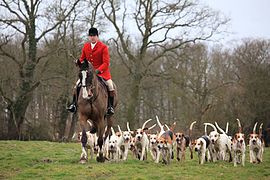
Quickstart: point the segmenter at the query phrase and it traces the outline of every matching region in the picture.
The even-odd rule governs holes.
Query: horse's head
[[[94,69],[92,65],[85,59],[84,60],[80,65],[80,75],[79,73],[80,80],[82,87],[82,97],[86,99],[91,99],[93,96],[92,90],[94,87],[93,81],[94,75]]]

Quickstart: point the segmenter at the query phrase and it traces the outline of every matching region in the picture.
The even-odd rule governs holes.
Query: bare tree
[[[128,101],[130,102],[127,109],[127,115],[130,120],[130,122],[132,129],[135,125],[135,119],[138,119],[139,105],[141,96],[140,93],[141,89],[144,85],[142,83],[143,79],[151,75],[151,71],[154,66],[154,64],[162,60],[164,56],[176,49],[182,48],[185,44],[190,43],[207,40],[212,37],[215,33],[219,33],[222,26],[226,24],[228,20],[223,18],[217,13],[208,8],[201,5],[196,1],[186,0],[170,1],[150,0],[138,0],[135,2],[109,0],[103,2],[102,6],[101,6],[105,16],[111,23],[116,33],[116,37],[111,39],[116,45],[118,54],[123,63],[128,70],[131,80],[129,85],[130,93]]]
[[[37,54],[38,44],[42,39],[62,23],[70,14],[78,4],[79,0],[70,1],[70,2],[57,1],[53,4],[40,0],[14,0],[12,1],[2,0],[0,6],[0,10],[2,13],[0,20],[2,31],[5,35],[1,35],[7,37],[4,42],[0,45],[0,54],[5,57],[5,60],[12,60],[15,66],[17,67],[19,76],[18,83],[13,85],[18,87],[12,96],[7,96],[7,93],[1,85],[0,90],[1,96],[5,98],[8,103],[8,109],[10,113],[10,118],[9,122],[10,124],[8,131],[8,136],[12,139],[19,138],[22,124],[25,118],[25,113],[33,95],[33,91],[40,85],[41,79],[37,78],[35,71],[41,60],[49,54],[43,54],[39,55]],[[8,52],[6,46],[11,40],[10,32],[16,33],[16,37],[20,39],[20,49],[18,49],[22,55],[12,54]],[[46,14],[45,10],[50,13],[55,13],[53,14]]]
[[[262,122],[265,124],[265,128],[269,124],[270,110],[270,91],[269,93],[270,85],[270,80],[269,82],[270,74],[270,40],[245,40],[241,45],[236,48],[232,55],[232,59],[234,63],[235,67],[235,77],[238,83],[237,84],[238,96],[235,107],[239,117],[243,119],[245,123],[244,125],[250,129],[245,129],[251,131],[251,127],[252,127],[255,122]]]

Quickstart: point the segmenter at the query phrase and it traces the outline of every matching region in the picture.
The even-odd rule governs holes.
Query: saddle
[[[108,87],[105,80],[105,79],[97,75],[99,83],[100,82],[104,87],[106,87],[108,93],[109,91]]]

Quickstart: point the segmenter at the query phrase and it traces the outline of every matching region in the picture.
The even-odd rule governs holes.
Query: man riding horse
[[[99,40],[98,35],[98,31],[97,29],[93,27],[89,29],[89,34],[88,32],[90,42],[85,43],[82,52],[80,59],[77,60],[77,64],[78,64],[82,63],[85,59],[89,61],[93,66],[95,70],[96,74],[104,79],[108,88],[108,107],[107,114],[110,115],[114,114],[114,110],[113,106],[114,102],[115,90],[113,85],[113,81],[111,79],[110,68],[109,70],[110,59],[109,54],[108,47],[100,41]],[[80,89],[80,80],[78,80],[75,87],[75,91],[74,91],[72,104],[68,106],[67,110],[74,113],[77,111],[77,102],[78,96]]]

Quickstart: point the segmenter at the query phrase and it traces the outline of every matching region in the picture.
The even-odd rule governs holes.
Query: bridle
[[[98,90],[96,90],[96,86],[93,82],[94,77],[95,73],[94,75],[91,70],[90,72],[87,70],[81,70],[80,73],[80,79],[82,86],[83,98],[88,100],[92,103],[97,99],[99,92],[98,94]],[[89,93],[90,91],[90,95]]]

